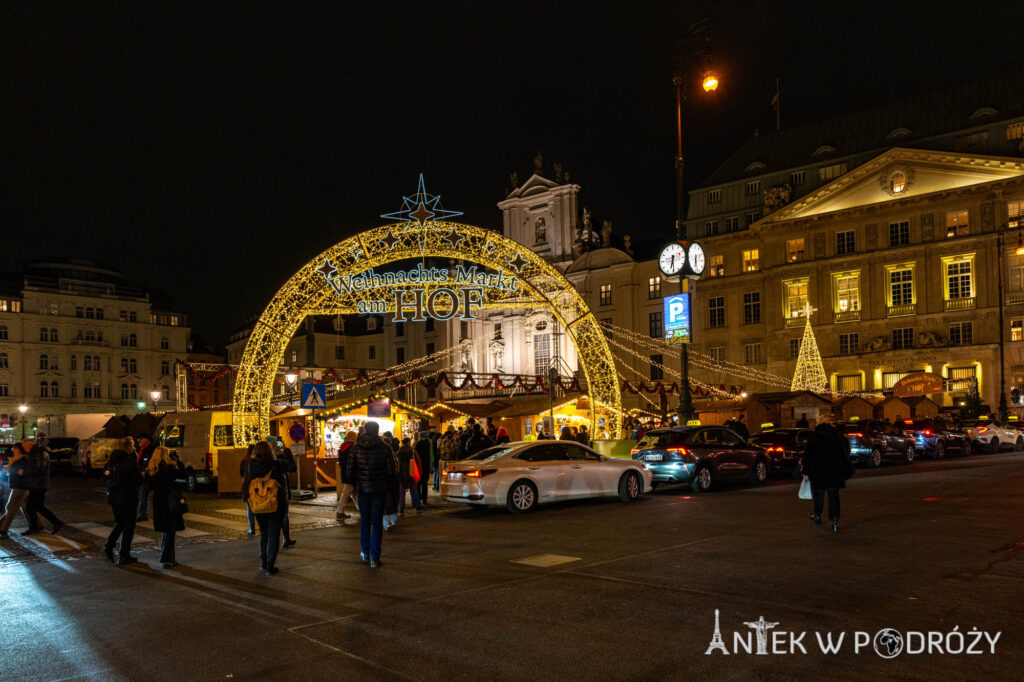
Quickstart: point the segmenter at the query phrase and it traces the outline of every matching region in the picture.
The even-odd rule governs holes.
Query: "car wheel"
[[[998,438],[994,437],[989,445],[989,453],[998,453],[1000,444]]]
[[[620,479],[618,487],[619,496],[622,501],[627,502],[636,500],[640,496],[642,485],[639,475],[635,472],[626,472]]]
[[[707,492],[711,490],[714,482],[710,467],[705,465],[696,471],[691,481],[691,489],[695,492]]]
[[[768,465],[764,460],[760,460],[755,461],[754,466],[751,472],[750,481],[755,484],[760,484],[764,483],[768,475]]]
[[[916,455],[916,451],[914,446],[909,446],[906,451],[903,458],[904,463],[910,464],[914,460]]]
[[[968,439],[964,441],[962,448],[962,453],[964,457],[971,455],[973,451],[973,446],[971,441]]]
[[[195,472],[189,468],[186,473],[186,488],[189,493],[194,493],[198,487],[198,481]]]
[[[506,506],[508,510],[514,513],[526,513],[533,510],[537,504],[537,490],[533,483],[527,480],[518,480],[510,488],[507,497]]]
[[[871,468],[880,468],[882,461],[882,455],[881,451],[877,448],[872,450],[868,463]]]
[[[936,446],[933,452],[933,459],[943,459],[945,455],[945,444],[943,441],[939,441]]]

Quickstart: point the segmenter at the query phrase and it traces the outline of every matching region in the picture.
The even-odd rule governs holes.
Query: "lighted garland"
[[[268,433],[273,383],[288,343],[306,316],[356,313],[360,302],[368,299],[366,292],[341,295],[327,282],[326,269],[335,277],[353,276],[397,262],[435,258],[456,260],[481,266],[496,273],[515,274],[522,286],[515,299],[496,294],[485,297],[482,308],[544,307],[553,315],[574,344],[592,397],[608,407],[608,431],[616,435],[620,432],[621,398],[611,351],[597,321],[578,292],[555,268],[524,246],[496,232],[462,224],[428,219],[417,224],[408,221],[370,229],[334,245],[301,268],[276,294],[253,329],[245,348],[236,381],[233,405],[233,424],[236,443],[244,445],[262,440]]]

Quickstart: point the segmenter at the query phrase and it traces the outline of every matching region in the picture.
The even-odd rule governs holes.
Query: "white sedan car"
[[[1012,428],[1002,426],[997,422],[989,420],[981,420],[968,426],[964,429],[977,447],[986,449],[990,452],[996,452],[1002,448],[1013,450],[1021,450],[1024,445],[1024,438],[1019,431]]]
[[[544,440],[535,442],[515,442],[489,448],[469,458],[451,463],[445,470],[441,486],[441,495],[447,501],[485,506],[505,506],[513,513],[529,512],[539,504],[575,498],[618,496],[624,501],[632,501],[651,489],[652,474],[639,461],[611,458],[599,454],[587,447],[573,442]]]

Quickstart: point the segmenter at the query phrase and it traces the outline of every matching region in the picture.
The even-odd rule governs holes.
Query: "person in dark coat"
[[[476,454],[485,449],[493,446],[494,442],[483,430],[480,424],[474,424],[472,429],[471,434],[466,443],[466,456],[468,457]]]
[[[838,521],[840,517],[839,490],[845,487],[845,482],[853,473],[853,467],[850,459],[847,439],[830,424],[824,423],[818,425],[810,436],[802,462],[802,471],[810,480],[812,490],[813,508],[810,518],[815,524],[821,524],[821,515],[823,510],[825,493],[827,493],[829,516],[832,522],[833,532],[838,532]]]
[[[797,428],[809,428],[809,422],[806,413],[802,413],[800,419],[796,421],[795,426]]]
[[[290,520],[288,511],[290,496],[290,478],[287,474],[297,472],[297,462],[290,448],[282,447],[277,453],[277,457],[279,468],[285,475],[285,480],[286,484],[284,510],[281,522],[281,528],[284,540],[283,545],[284,548],[289,548],[295,545],[296,541],[291,537],[290,530]]]
[[[240,462],[239,467],[239,474],[243,481],[244,481],[248,467],[252,459],[252,454],[256,444],[250,443],[247,448],[246,454]],[[246,517],[248,526],[247,533],[248,536],[254,536],[256,533],[256,522],[255,517],[246,499]],[[243,491],[243,499],[246,498]]]
[[[740,415],[733,423],[733,430],[745,440],[749,440],[750,434],[748,429],[744,421],[744,416]]]
[[[153,530],[162,533],[161,555],[159,561],[164,568],[178,565],[175,559],[175,534],[185,529],[183,517],[179,501],[183,498],[174,480],[185,477],[186,473],[183,465],[176,454],[171,454],[168,448],[158,445],[151,453],[144,477],[153,496]]]
[[[39,522],[40,514],[52,524],[52,533],[56,533],[65,525],[45,505],[45,497],[51,483],[50,470],[50,461],[44,438],[37,438],[34,444],[29,451],[25,471],[25,482],[29,491],[25,511],[30,526],[22,535],[28,535],[39,532],[42,528]]]
[[[123,566],[138,562],[130,553],[134,534],[139,497],[139,488],[142,478],[135,453],[134,439],[127,436],[118,440],[118,448],[111,453],[105,468],[107,474],[108,500],[113,512],[115,523],[106,541],[103,552],[108,561],[114,562],[113,549],[119,537],[121,541],[117,564]]]
[[[358,501],[361,517],[361,559],[372,567],[380,566],[382,548],[383,518],[388,492],[398,477],[393,454],[388,446],[379,437],[379,425],[375,422],[366,422],[365,433],[358,438],[355,446],[350,449],[347,465],[350,478],[357,481]]]
[[[422,467],[415,451],[411,448],[410,438],[406,437],[402,439],[401,445],[397,453],[399,464],[399,478],[402,489],[400,493],[398,509],[400,515],[404,515],[406,491],[410,494],[413,506],[418,513],[422,511],[419,495],[418,481],[411,476],[411,462],[416,461],[418,470],[422,473]]]
[[[422,431],[415,445],[415,450],[421,466],[420,475],[420,479],[417,483],[420,505],[427,506],[428,491],[431,486],[431,474],[435,467],[434,447],[433,443],[428,432]]]
[[[253,450],[252,457],[243,480],[243,496],[248,505],[250,486],[253,480],[269,476],[278,483],[276,511],[255,513],[256,520],[260,530],[259,547],[260,569],[270,576],[279,572],[276,561],[280,545],[282,521],[287,506],[287,478],[274,454],[273,448],[265,441],[260,441]]]
[[[155,450],[159,444],[157,441],[152,441],[146,437],[142,437],[139,441],[139,450],[138,463],[140,471],[145,472],[148,468],[149,463]],[[139,494],[139,509],[137,521],[144,521],[148,520],[149,496],[150,492],[147,479],[143,476],[143,480]]]
[[[29,495],[29,490],[25,472],[28,460],[28,453],[34,444],[31,439],[27,439],[13,447],[13,454],[6,467],[9,478],[10,491],[3,514],[0,518],[0,538],[7,538],[10,525],[18,514]]]
[[[478,425],[474,417],[470,417],[467,421],[467,427],[459,434],[459,459],[463,459],[467,457],[471,454],[468,450],[468,443]]]
[[[576,438],[577,442],[586,446],[590,447],[590,436],[588,428],[585,424],[580,426]]]

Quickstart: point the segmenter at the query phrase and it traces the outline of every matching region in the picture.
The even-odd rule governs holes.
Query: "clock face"
[[[688,253],[688,258],[690,269],[693,273],[698,275],[703,272],[705,265],[705,256],[702,247],[698,244],[694,243],[689,246]]]
[[[683,268],[685,263],[686,255],[685,249],[681,244],[675,243],[670,243],[663,248],[659,257],[659,267],[662,273],[669,275],[677,275]]]

